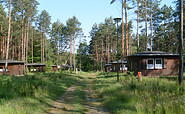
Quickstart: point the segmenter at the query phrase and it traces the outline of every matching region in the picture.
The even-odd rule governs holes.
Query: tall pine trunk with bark
[[[128,28],[127,15],[127,0],[125,0],[125,15],[126,27],[125,25],[126,30],[125,33],[126,31],[125,35],[125,39],[126,43],[125,41],[126,45],[126,56],[128,56]]]
[[[137,52],[139,52],[139,42],[140,44],[139,39],[139,0],[137,0]]]
[[[145,35],[146,39],[146,45],[145,43],[146,47],[145,46],[146,50],[147,51],[148,51],[148,47],[147,49],[148,45],[148,41],[147,30],[147,1],[145,0],[145,27],[146,37]]]
[[[5,66],[5,70],[4,74],[6,75],[7,70],[8,66],[8,59],[9,45],[9,39],[10,35],[11,23],[11,0],[9,0],[9,19],[8,32],[7,42],[6,55]]]

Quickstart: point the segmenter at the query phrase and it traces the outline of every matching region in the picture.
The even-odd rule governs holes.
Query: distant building
[[[67,64],[64,64],[60,67],[64,70],[69,70],[67,69],[71,68],[73,67]]]
[[[52,69],[52,71],[57,72],[58,68],[57,65],[51,65]]]
[[[105,64],[105,71],[108,72],[117,72],[117,61],[114,61],[108,64]],[[127,70],[127,62],[125,59],[123,62],[123,67],[122,65],[122,61],[120,60],[118,61],[119,65],[118,68],[119,66],[118,70],[119,68],[119,72],[123,72],[121,71],[126,72]]]
[[[29,72],[46,72],[46,64],[40,63],[30,63],[32,64],[27,64],[27,65]]]
[[[136,76],[139,71],[144,76],[151,76],[168,75],[178,75],[179,73],[179,54],[163,52],[161,51],[143,51],[145,52],[141,52],[128,56],[128,69],[129,71],[133,71]]]
[[[24,68],[24,62],[22,61],[10,60],[6,61],[8,62],[8,66],[6,75],[19,76],[24,75],[24,70],[23,72]],[[5,70],[5,60],[0,60],[0,75],[3,75]]]

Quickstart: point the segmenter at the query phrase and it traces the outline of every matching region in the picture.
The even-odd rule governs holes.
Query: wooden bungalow
[[[71,68],[73,67],[67,64],[64,64],[60,67],[64,70],[69,70],[67,69]]]
[[[109,72],[107,71],[113,72],[117,72],[117,61],[114,61],[108,64],[105,64],[105,68],[106,70],[104,71]],[[123,62],[123,67],[122,65],[122,61],[120,60],[118,61],[119,65],[119,72],[123,72],[121,71],[126,72],[127,70],[127,62],[125,59]]]
[[[137,75],[140,71],[142,76],[151,76],[168,75],[178,75],[179,73],[179,54],[170,53],[159,51],[147,51],[149,52],[143,51],[145,52],[141,52],[128,56],[128,70],[130,71],[134,71],[134,74]]]
[[[32,64],[27,64],[27,65],[29,72],[46,72],[46,64],[40,63],[30,63]]]
[[[111,72],[111,68],[112,64],[108,63],[110,64],[105,64],[105,72]]]
[[[58,68],[57,65],[51,65],[52,69],[52,71],[57,72]]]
[[[22,61],[10,60],[6,61],[8,62],[8,66],[6,75],[19,76],[24,75],[24,70],[23,72],[24,68],[24,62]],[[5,60],[0,60],[0,75],[3,75],[5,70]]]

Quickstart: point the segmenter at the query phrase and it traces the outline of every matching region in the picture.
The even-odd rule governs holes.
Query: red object
[[[138,72],[138,78],[140,78],[141,74],[141,72]]]

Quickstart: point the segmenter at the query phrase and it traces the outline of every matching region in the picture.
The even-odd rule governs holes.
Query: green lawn
[[[142,82],[138,81],[135,77],[131,75],[121,74],[120,79],[120,83],[116,82],[116,73],[110,73],[108,77],[106,74],[99,73],[98,76],[95,80],[94,85],[94,89],[101,95],[99,95],[104,105],[110,112],[115,113],[121,113],[125,114],[132,113],[130,114],[137,113],[142,113],[140,114],[147,113],[175,113],[180,114],[185,113],[185,89],[184,91],[185,86],[183,86],[179,87],[177,82],[177,77],[168,77],[162,76],[158,78],[151,78],[143,77]]]
[[[47,112],[47,107],[50,107],[50,103],[57,99],[60,96],[65,92],[65,90],[73,84],[77,82],[77,78],[72,74],[66,73],[37,73],[35,74],[30,74],[26,77],[0,76],[0,113],[9,114],[16,113],[20,114],[25,113],[43,113]]]
[[[52,103],[65,93],[66,90],[73,85],[77,89],[73,94],[73,100],[70,107],[73,107],[73,111],[80,113],[86,113],[88,110],[84,106],[87,102],[85,96],[85,89],[88,83],[92,84],[91,90],[95,91],[97,94],[96,98],[102,103],[104,108],[111,113],[118,113],[129,114],[138,113],[175,113],[180,114],[185,113],[185,86],[179,86],[178,83],[177,77],[171,77],[161,76],[157,78],[151,78],[143,77],[142,82],[137,80],[132,74],[128,75],[120,72],[120,80],[118,83],[117,80],[116,73],[109,73],[109,74],[97,72],[82,72],[81,74],[77,75],[65,72],[61,73],[42,73],[30,74],[24,77],[0,76],[0,113],[8,114],[12,113],[16,113],[20,114],[25,113],[47,113],[49,107],[52,107]]]

